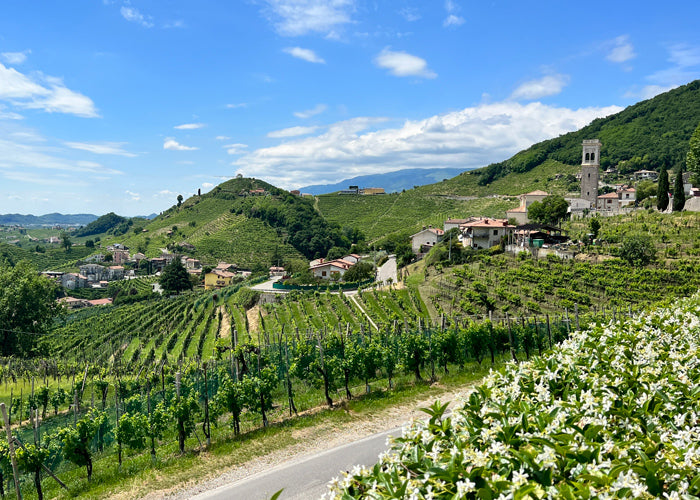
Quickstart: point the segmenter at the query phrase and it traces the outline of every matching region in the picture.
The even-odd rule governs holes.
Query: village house
[[[285,271],[284,267],[278,266],[273,266],[269,268],[269,275],[271,278],[274,277],[282,277],[285,275]]]
[[[309,268],[316,278],[327,279],[340,280],[348,269],[354,265],[354,263],[342,259],[338,259],[330,261],[324,261],[321,259],[323,261]]]
[[[515,226],[508,224],[507,219],[478,218],[459,226],[462,237],[462,242],[463,246],[478,249],[490,248],[501,243],[502,239],[509,236],[514,231]]]
[[[191,270],[201,270],[202,266],[201,262],[197,259],[186,257],[182,257],[181,261],[184,266],[188,271]]]
[[[527,210],[530,205],[535,202],[542,202],[550,194],[541,190],[536,190],[531,192],[519,195],[520,205],[513,209],[506,211],[506,215],[507,219],[515,219],[516,223],[521,224],[527,223],[529,220],[527,214]]]
[[[124,274],[125,270],[123,266],[109,266],[106,271],[108,281],[120,280],[124,278]]]
[[[79,266],[80,274],[86,277],[89,282],[96,282],[106,278],[107,273],[105,267],[98,264],[91,263]]]
[[[619,191],[613,192],[598,196],[596,206],[597,210],[613,212],[615,213],[620,212],[623,207],[634,206],[636,199],[636,190],[633,188],[629,188],[624,186]]]
[[[561,228],[544,224],[534,223],[529,223],[515,227],[509,243],[521,248],[536,247],[559,244],[567,241],[570,239]]]
[[[58,302],[63,305],[70,310],[80,309],[88,306],[87,300],[77,298],[69,296],[66,297],[58,298]]]
[[[430,226],[424,228],[411,236],[412,249],[415,254],[427,253],[431,248],[441,240],[445,232],[444,230]]]
[[[64,288],[71,289],[83,288],[87,287],[88,281],[84,275],[75,273],[66,273],[61,276],[61,284]]]
[[[230,285],[235,275],[234,273],[216,268],[213,268],[210,272],[205,274],[205,290],[209,290],[221,288]]]
[[[444,223],[444,224],[443,228],[445,233],[452,229],[457,228],[462,224],[469,222],[472,219],[470,218],[466,219],[447,219]]]
[[[122,249],[116,249],[112,251],[113,261],[116,264],[122,264],[126,262],[130,259],[130,255],[128,250]]]
[[[650,180],[654,181],[658,180],[658,172],[649,170],[640,170],[633,173],[633,178],[636,180]]]

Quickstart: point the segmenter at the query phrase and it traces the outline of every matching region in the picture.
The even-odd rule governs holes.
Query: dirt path
[[[221,315],[220,338],[229,338],[231,334],[231,319],[226,308],[223,305],[218,308]]]
[[[249,330],[248,334],[251,335],[255,332],[258,332],[260,327],[259,314],[261,309],[259,305],[257,305],[252,308],[246,311],[248,322],[248,326]]]

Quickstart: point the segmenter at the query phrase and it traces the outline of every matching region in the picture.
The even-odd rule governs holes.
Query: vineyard
[[[25,494],[42,487],[53,497],[66,495],[51,477],[32,481],[32,472],[42,463],[69,484],[70,496],[89,491],[100,478],[115,477],[108,469],[116,467],[122,477],[140,468],[157,466],[160,459],[173,460],[175,455],[213,443],[238,438],[275,420],[324,404],[424,380],[434,380],[450,371],[473,370],[483,364],[493,366],[503,359],[525,360],[548,349],[569,335],[574,322],[497,319],[490,321],[444,321],[439,325],[430,325],[426,308],[415,292],[401,289],[388,292],[365,291],[355,299],[341,295],[319,294],[246,311],[238,302],[244,292],[232,288],[230,293],[191,295],[119,307],[103,315],[94,309],[74,313],[50,336],[51,342],[64,344],[51,358],[30,360],[4,359],[0,365],[0,387],[4,386],[3,399],[15,424],[37,419],[42,423],[19,428],[17,435],[26,448],[21,477]],[[7,448],[0,448],[0,458],[5,466],[4,487],[11,488]],[[251,328],[256,313],[260,328]],[[594,319],[581,317],[581,323]]]
[[[575,308],[581,311],[601,311],[625,310],[671,298],[688,296],[700,289],[700,260],[679,260],[666,266],[638,268],[617,259],[607,260],[599,264],[574,260],[562,260],[552,256],[546,259],[534,259],[521,255],[516,257],[505,254],[496,255],[480,254],[470,263],[449,268],[428,269],[428,274],[422,277],[427,283],[422,287],[430,297],[430,302],[437,311],[452,316],[482,315],[492,311],[514,315],[553,314],[571,314]]]

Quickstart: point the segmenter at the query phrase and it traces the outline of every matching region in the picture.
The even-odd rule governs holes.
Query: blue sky
[[[174,203],[176,196],[204,191],[238,173],[259,178],[288,189],[410,167],[477,167],[504,159],[535,142],[580,128],[591,120],[700,77],[700,2],[538,2],[313,0],[187,1],[124,0],[45,2],[9,0],[0,4],[0,213],[116,213],[131,215],[159,212]]]

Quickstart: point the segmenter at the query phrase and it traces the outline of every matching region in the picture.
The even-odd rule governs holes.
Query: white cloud
[[[190,130],[199,129],[205,127],[205,124],[201,123],[190,123],[186,124],[182,124],[174,127],[175,129],[182,130]]]
[[[141,195],[138,193],[133,192],[128,190],[126,190],[125,193],[129,196],[131,201],[138,201],[141,199]]]
[[[71,148],[81,150],[88,151],[96,154],[109,155],[115,155],[129,157],[136,157],[136,154],[125,150],[123,147],[126,143],[120,142],[98,142],[94,143],[78,142],[65,142],[65,145]]]
[[[230,109],[245,108],[249,105],[246,103],[237,103],[233,104],[228,104],[227,103],[226,108]]]
[[[167,198],[176,197],[178,193],[172,191],[165,189],[167,190],[162,190],[158,192],[153,195],[154,198]]]
[[[449,14],[445,19],[443,22],[443,26],[446,27],[455,26],[459,26],[465,23],[465,19],[463,17],[452,14]]]
[[[270,132],[267,135],[267,137],[272,138],[280,138],[293,137],[311,134],[316,131],[320,127],[314,126],[297,126]]]
[[[27,55],[31,53],[31,50],[27,50],[20,52],[8,52],[0,53],[0,59],[9,64],[14,65],[18,65],[23,63],[27,60]]]
[[[446,0],[445,5],[445,9],[447,13],[447,16],[443,22],[443,27],[453,27],[461,25],[465,23],[465,19],[462,17],[457,15],[457,12],[459,12],[460,8],[453,0]]]
[[[636,57],[633,46],[629,39],[629,35],[622,35],[617,37],[608,44],[610,50],[606,57],[607,60],[616,63],[624,63]]]
[[[386,47],[375,59],[374,61],[377,66],[388,70],[393,76],[403,77],[412,76],[431,79],[438,75],[428,68],[425,60],[419,57],[400,51],[393,51]]]
[[[210,189],[214,187],[214,184],[208,182],[204,182],[203,184],[202,182],[202,187],[206,189]]]
[[[164,142],[163,149],[167,150],[180,151],[188,151],[197,150],[197,147],[193,147],[182,145],[172,138],[167,138]]]
[[[414,22],[420,20],[421,16],[417,8],[411,7],[404,7],[397,12],[407,21],[410,22]]]
[[[313,63],[325,64],[325,60],[317,55],[313,50],[301,48],[302,47],[288,47],[283,50],[284,52],[294,57]]]
[[[628,90],[623,96],[627,98],[637,98],[648,99],[696,79],[700,77],[700,47],[686,44],[676,44],[668,47],[669,55],[667,60],[671,63],[670,67],[657,71],[645,77],[649,84],[639,87],[634,87]]]
[[[700,65],[700,47],[695,46],[691,46],[687,44],[674,44],[669,49],[669,61],[679,67],[683,68],[692,67]]]
[[[403,168],[452,167],[472,168],[503,160],[515,153],[539,141],[581,128],[595,118],[621,111],[620,107],[570,109],[546,105],[538,102],[525,104],[509,101],[481,105],[417,121],[407,121],[399,128],[376,129],[386,119],[376,118],[357,118],[333,124],[322,134],[285,142],[273,147],[258,149],[236,160],[234,164],[247,174],[262,178],[286,188],[336,181],[358,175],[386,172]]]
[[[150,28],[154,26],[150,16],[145,16],[137,9],[132,7],[122,6],[120,12],[123,18],[130,22],[136,23],[147,28]]]
[[[556,74],[554,75],[548,75],[541,78],[525,82],[516,88],[511,95],[511,99],[533,100],[545,97],[559,94],[568,83],[570,78],[566,75]]]
[[[12,68],[8,68],[0,63],[0,100],[6,100],[15,106],[27,109],[39,109],[50,113],[54,112],[72,114],[83,117],[97,117],[98,114],[92,100],[81,94],[66,88],[61,79],[40,75],[42,82],[40,83]]]
[[[165,29],[182,28],[186,27],[184,21],[180,20],[176,20],[174,21],[168,22],[163,25],[164,30]]]
[[[265,0],[266,7],[263,12],[269,21],[273,23],[279,34],[287,36],[298,36],[313,33],[318,33],[330,38],[338,38],[337,29],[348,23],[352,22],[351,14],[355,7],[355,0]]]
[[[227,148],[227,153],[231,155],[239,155],[245,153],[248,147],[249,146],[245,144],[235,143],[234,144],[230,144],[223,146],[226,150]]]
[[[221,135],[215,137],[215,140],[220,141],[225,141],[230,139],[230,137]]]
[[[298,118],[304,119],[312,117],[322,113],[328,108],[325,104],[317,104],[314,108],[304,111],[294,112],[293,115]]]

